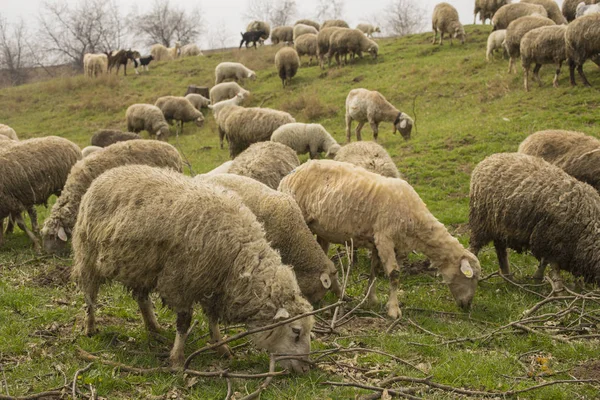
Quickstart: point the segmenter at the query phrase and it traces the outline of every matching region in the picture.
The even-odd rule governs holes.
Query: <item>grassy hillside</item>
[[[590,65],[585,69],[595,89],[568,86],[568,68],[564,69],[558,90],[551,87],[553,65],[542,68],[543,88],[533,85],[529,94],[523,91],[522,74],[508,75],[506,60],[485,61],[485,43],[490,27],[467,26],[467,44],[432,46],[430,33],[380,41],[380,56],[376,63],[367,58],[347,67],[322,70],[315,66],[301,68],[290,87],[283,89],[273,65],[276,48],[229,52],[150,65],[150,73],[88,80],[81,76],[0,90],[0,121],[13,127],[24,138],[58,134],[84,147],[95,130],[108,127],[125,130],[125,109],[133,103],[152,103],[162,95],[183,95],[188,84],[212,86],[215,66],[220,62],[238,60],[256,71],[259,78],[244,85],[253,95],[246,105],[270,107],[288,111],[300,122],[319,122],[341,142],[345,142],[344,102],[349,89],[361,87],[382,92],[394,105],[417,120],[410,142],[391,134],[390,124],[381,124],[379,142],[389,151],[407,181],[412,184],[434,214],[467,244],[469,176],[475,165],[489,154],[516,150],[519,143],[532,132],[550,128],[576,130],[599,136],[594,125],[599,105],[600,73]],[[549,285],[517,287],[496,276],[481,283],[470,314],[458,311],[446,286],[414,256],[412,267],[401,276],[403,319],[386,334],[382,334],[393,322],[382,317],[387,293],[387,278],[377,279],[382,307],[363,311],[334,335],[317,334],[312,348],[362,346],[387,352],[418,365],[425,374],[378,354],[339,355],[306,376],[277,378],[261,398],[340,399],[355,398],[355,389],[329,386],[325,381],[356,381],[375,386],[391,374],[419,377],[431,375],[436,382],[473,390],[502,391],[523,389],[553,379],[600,377],[598,338],[560,341],[542,325],[536,334],[509,328],[482,340],[481,336],[521,317],[526,310],[550,293]],[[17,231],[0,251],[0,388],[4,382],[12,395],[36,392],[71,384],[74,372],[88,364],[78,356],[77,346],[107,359],[145,368],[164,365],[174,336],[174,314],[159,306],[159,321],[165,326],[166,342],[147,336],[134,300],[119,285],[105,286],[100,296],[99,334],[91,338],[82,336],[83,298],[68,280],[69,259],[36,257],[24,233]],[[169,373],[135,375],[96,362],[78,379],[80,390],[90,394],[90,385],[103,398],[187,398],[191,399],[226,398],[227,386],[223,379],[197,379]],[[193,174],[208,171],[228,159],[228,151],[218,149],[218,133],[211,114],[202,129],[188,123],[185,135],[171,140],[191,163]],[[233,371],[265,372],[268,368],[268,356],[243,345],[230,362],[209,353],[196,359],[191,367],[197,370],[227,368]],[[592,398],[600,397],[600,384],[567,384],[551,386],[521,394],[518,398],[553,399]],[[368,271],[368,255],[362,252],[358,267],[352,271],[349,292],[358,304],[366,285],[363,275]],[[532,257],[510,253],[511,262],[517,281],[527,283],[536,263]],[[200,322],[187,341],[187,355],[206,342],[207,325],[198,308],[195,318]],[[598,304],[589,301],[578,322],[591,321],[592,333],[598,334]],[[479,255],[485,276],[497,270],[495,251],[489,246]],[[256,388],[260,381],[232,380],[237,399]],[[578,326],[571,316],[551,318],[540,323]],[[456,395],[440,390],[415,393],[426,398],[451,398]],[[556,313],[566,308],[567,302],[553,302],[541,308],[544,313]],[[444,345],[445,340],[467,337],[475,340]],[[579,289],[578,283],[565,273],[568,284]],[[363,128],[364,139],[371,140],[370,127]],[[40,222],[48,213],[44,208],[39,208]]]

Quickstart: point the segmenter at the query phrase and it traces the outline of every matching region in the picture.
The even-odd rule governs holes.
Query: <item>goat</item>
[[[130,50],[120,50],[116,52],[107,52],[108,60],[108,69],[109,73],[116,64],[117,70],[116,74],[118,75],[119,70],[121,65],[125,66],[124,67],[124,74],[126,77],[126,69],[128,60],[132,60],[136,64],[135,58],[139,58],[140,56],[139,52]]]
[[[155,58],[151,55],[147,56],[134,59],[134,67],[136,74],[139,74],[138,69],[137,71],[138,66],[142,66],[142,70],[148,71],[148,67],[149,63]]]
[[[243,33],[241,33],[242,37],[239,48],[241,49],[241,48],[245,41],[245,43],[247,49],[249,44],[251,41],[256,50],[257,46],[255,43],[260,42],[261,36],[265,36],[265,31],[261,30],[259,31],[250,31]]]

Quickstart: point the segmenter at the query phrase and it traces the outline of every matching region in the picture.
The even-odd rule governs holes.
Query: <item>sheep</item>
[[[586,5],[586,3],[582,1],[577,5],[575,17],[580,18],[581,16],[588,15],[596,13],[600,13],[600,5],[596,4],[594,4]]]
[[[143,130],[145,130],[151,135],[156,135],[157,139],[167,141],[169,136],[169,126],[160,108],[150,104],[134,104],[127,108],[126,114],[127,130],[131,132],[138,133]]]
[[[335,161],[346,162],[363,168],[371,172],[384,176],[394,178],[402,178],[394,162],[386,150],[380,145],[375,142],[369,141],[361,141],[348,144],[342,147],[337,153],[334,159]]]
[[[348,28],[334,27],[329,27],[331,28],[326,28],[319,31],[317,35],[317,55],[319,56],[319,60],[321,69],[324,69],[324,64],[325,58],[329,51],[330,39],[331,35],[337,31],[346,29]],[[331,60],[329,58],[329,65],[331,64]]]
[[[275,58],[275,66],[284,88],[291,83],[291,79],[295,76],[298,69],[300,65],[300,60],[298,54],[294,48],[288,47],[283,47],[276,53]]]
[[[268,245],[263,228],[252,213],[237,197],[216,186],[193,180],[175,171],[136,165],[114,168],[96,179],[83,197],[73,239],[74,258],[72,276],[83,293],[86,304],[85,334],[92,335],[95,330],[95,305],[100,284],[114,280],[129,288],[138,303],[147,329],[154,332],[160,329],[149,296],[150,292],[157,292],[163,302],[177,314],[177,334],[170,355],[172,367],[183,367],[185,342],[192,317],[194,304],[199,303],[209,321],[209,329],[213,342],[223,340],[217,323],[245,323],[249,329],[260,327],[311,311],[313,307],[302,296],[291,267],[282,264],[279,254]],[[310,316],[255,335],[254,344],[273,353],[290,353],[306,359],[310,348],[310,333],[314,319]],[[306,372],[309,366],[300,359],[280,361],[283,367],[298,372]],[[216,349],[223,354],[231,354],[226,345]]]
[[[336,19],[338,20],[335,19],[331,20],[327,20],[322,23],[320,29],[321,30],[325,28],[334,27],[349,28],[349,27],[348,23],[342,20]]]
[[[594,4],[598,2],[594,0],[564,0],[562,4],[562,13],[563,15],[569,23],[576,19],[576,9],[578,5],[582,2],[587,5]]]
[[[195,177],[202,176],[211,176],[221,174],[227,174],[233,162],[233,160],[229,160],[220,165],[212,170],[209,171],[203,174],[200,174]]]
[[[216,85],[211,88],[209,94],[211,104],[215,105],[216,103],[233,98],[238,94],[242,94],[242,98],[246,98],[250,93],[250,92],[246,90],[237,83],[235,82],[224,82]]]
[[[600,14],[591,14],[576,19],[567,26],[565,37],[567,57],[569,62],[570,80],[572,86],[576,85],[574,72],[576,68],[585,86],[591,86],[583,71],[583,65],[589,57],[596,63],[600,65],[598,59],[598,55],[600,52],[600,41],[594,39],[600,37]]]
[[[198,127],[202,127],[204,123],[204,117],[201,111],[197,110],[187,98],[175,96],[163,96],[158,98],[155,104],[162,112],[167,122],[172,124],[174,120],[180,122],[180,132],[183,133],[183,124],[187,122],[194,122]]]
[[[537,132],[529,135],[520,145],[517,152],[543,158],[546,161],[560,168],[573,177],[592,186],[600,193],[600,140],[580,132],[557,130],[546,130]]]
[[[489,156],[478,164],[472,173],[470,189],[470,208],[469,223],[471,230],[471,247],[476,255],[485,244],[493,241],[502,274],[510,276],[507,247],[520,252],[528,249],[541,263],[533,278],[542,279],[546,262],[552,265],[552,280],[556,282],[557,292],[561,287],[559,269],[567,270],[576,276],[583,276],[585,280],[600,283],[600,243],[597,239],[600,222],[600,196],[590,185],[580,182],[559,168],[538,157],[517,153],[503,153]]]
[[[309,55],[309,67],[312,63],[312,59],[317,56],[317,34],[306,34],[299,37],[295,42],[294,46],[297,52],[299,57],[305,55]]]
[[[319,158],[319,152],[326,152],[326,157],[333,158],[340,149],[340,146],[327,130],[323,126],[319,124],[289,123],[277,128],[273,133],[271,137],[271,141],[281,143],[291,148],[298,154],[304,154],[309,153],[311,159]]]
[[[232,105],[226,108],[226,112],[219,112],[215,117],[219,130],[220,138],[226,137],[229,143],[229,147],[230,157],[233,159],[252,144],[258,142],[270,140],[272,133],[279,127],[285,124],[296,122],[294,118],[289,114],[285,112],[266,108],[248,108]]]
[[[260,41],[264,35],[264,31],[253,31],[249,32],[241,33],[242,39],[240,43],[239,50],[245,42],[246,48],[248,48],[248,46],[252,41],[254,49],[258,49],[256,43]]]
[[[474,16],[474,20],[473,24],[477,23],[476,22],[476,17],[479,12],[481,24],[485,24],[486,19],[489,19],[491,24],[492,17],[500,7],[509,3],[509,0],[476,0],[475,3]]]
[[[54,136],[31,139],[18,142],[7,151],[0,153],[0,217],[0,221],[11,215],[17,224],[30,238],[36,251],[40,248],[39,240],[26,226],[21,214],[25,210],[32,209],[34,205],[45,204],[51,195],[60,193],[65,183],[72,166],[82,158],[81,150],[77,145],[66,139]],[[3,242],[3,234],[0,228],[0,246]]]
[[[264,32],[261,38],[263,42],[270,37],[271,29],[270,24],[264,21],[252,21],[247,25],[246,30],[247,32],[254,31],[260,31]]]
[[[508,73],[516,72],[516,61],[519,56],[520,58],[520,44],[523,37],[526,33],[534,29],[545,26],[555,25],[554,21],[548,18],[536,16],[524,16],[526,17],[521,17],[511,22],[506,31],[505,46],[508,54],[510,58],[509,59]]]
[[[553,81],[553,86],[558,88],[558,79],[563,61],[566,61],[566,53],[564,36],[566,31],[566,25],[556,25],[554,26],[547,26],[534,29],[525,34],[521,40],[520,49],[522,66],[524,71],[524,86],[526,91],[529,91],[529,86],[528,77],[531,64],[536,64],[533,73],[533,78],[538,81],[539,85],[543,85],[539,76],[539,70],[543,64],[556,64],[556,72]]]
[[[381,31],[379,27],[378,26],[374,26],[370,24],[365,23],[361,23],[357,25],[356,29],[357,29],[363,32],[366,36],[371,38],[373,37],[373,33],[381,33]]]
[[[91,145],[93,146],[88,146],[82,149],[82,157],[85,158],[94,153],[99,151],[103,150],[103,147],[97,146]]]
[[[521,0],[522,3],[536,4],[544,7],[547,13],[548,18],[552,19],[557,25],[565,24],[566,26],[567,22],[555,0]]]
[[[293,27],[293,39],[294,43],[300,36],[307,34],[318,34],[319,30],[311,26],[302,24],[298,24]]]
[[[345,116],[346,128],[346,140],[349,144],[351,140],[351,127],[353,119],[359,123],[356,129],[356,136],[358,141],[362,140],[361,133],[361,129],[368,121],[373,131],[373,138],[375,142],[377,141],[379,124],[384,121],[393,123],[393,135],[397,129],[405,140],[409,140],[412,128],[414,124],[413,120],[406,114],[401,112],[385,99],[383,95],[376,91],[370,91],[363,88],[351,90],[346,99],[346,112]]]
[[[487,44],[486,57],[486,61],[490,61],[490,59],[493,55],[493,52],[497,49],[502,49],[506,55],[506,50],[503,45],[506,35],[506,29],[492,31],[488,37]]]
[[[339,67],[340,64],[340,56],[344,56],[344,61],[347,54],[351,54],[352,58],[356,55],[362,58],[362,52],[368,52],[375,60],[377,58],[379,47],[374,41],[366,37],[361,31],[353,29],[346,30],[339,30],[332,33],[329,40],[329,51],[327,55],[330,61],[334,54]]]
[[[167,143],[156,141],[141,140],[118,143],[110,146],[79,161],[72,167],[61,194],[52,208],[51,213],[45,221],[41,232],[45,251],[51,254],[64,253],[66,249],[66,244],[72,234],[78,215],[79,207],[84,195],[94,180],[107,171],[120,166],[137,164],[142,165],[147,165],[160,168],[168,168],[182,172],[182,158],[174,147]]]
[[[215,77],[216,75],[215,85],[220,83],[227,79],[231,79],[237,82],[243,81],[246,79],[255,80],[256,76],[255,72],[249,69],[240,63],[232,62],[223,62],[218,64],[215,70]]]
[[[301,209],[306,222],[326,252],[330,242],[343,243],[352,240],[356,247],[366,247],[372,249],[371,278],[372,283],[377,265],[381,262],[390,281],[390,292],[387,304],[387,314],[393,318],[399,318],[401,314],[397,297],[399,275],[396,254],[402,259],[413,250],[422,251],[438,268],[459,306],[466,309],[471,304],[481,272],[477,258],[462,246],[430,212],[415,190],[403,179],[384,177],[349,163],[327,160],[311,160],[297,168],[280,182],[279,191],[292,195]],[[376,293],[373,289],[368,296],[370,302],[377,303]]]
[[[18,138],[17,134],[14,129],[9,126],[4,124],[0,124],[0,135],[6,136],[8,138],[14,140],[18,140]]]
[[[521,17],[528,16],[534,16],[547,17],[548,15],[546,9],[542,6],[537,4],[519,3],[510,3],[512,4],[507,4],[499,8],[492,18],[493,31],[503,29],[507,29],[511,22]]]
[[[91,78],[96,77],[99,75],[106,74],[108,71],[108,58],[106,54],[96,54],[88,53],[84,55],[83,62],[84,75]]]
[[[242,93],[238,93],[232,98],[227,100],[223,100],[207,107],[212,110],[214,115],[215,119],[217,119],[219,113],[225,109],[230,106],[240,106],[243,102],[244,98]],[[221,147],[222,149],[222,144]]]
[[[194,93],[190,93],[185,96],[185,97],[194,107],[195,108],[199,111],[203,108],[208,108],[212,101],[199,94]]]
[[[313,304],[321,300],[330,288],[341,299],[341,289],[338,281],[336,267],[322,250],[304,221],[301,211],[293,198],[248,177],[226,173],[212,176],[198,176],[194,179],[223,187],[236,193],[264,227],[266,234],[266,238],[272,248],[279,252],[283,263],[292,267],[295,273],[298,284],[304,297]]]
[[[171,61],[179,56],[179,52],[181,48],[181,42],[176,42],[174,48],[168,48],[161,44],[156,44],[151,47],[151,54],[156,61]]]
[[[137,140],[142,138],[139,134],[131,132],[125,132],[117,130],[103,129],[95,132],[91,139],[91,146],[97,146],[103,148],[119,142],[131,140]]]
[[[452,46],[452,38],[459,38],[464,45],[466,35],[463,27],[459,20],[458,12],[453,6],[448,3],[443,2],[436,5],[433,12],[432,21],[432,25],[434,33],[432,44],[435,44],[438,32],[440,33],[440,37],[439,44],[442,46],[444,34],[447,33],[450,37],[450,42]]]
[[[302,19],[295,22],[294,25],[302,24],[311,26],[318,30],[319,32],[320,28],[320,24],[314,21],[307,19]]]
[[[276,45],[280,43],[293,43],[293,27],[285,26],[281,26],[273,29],[270,36],[272,44]]]
[[[203,54],[200,48],[195,44],[187,44],[183,46],[182,46],[180,50],[180,56],[182,57],[203,56]]]
[[[296,154],[291,148],[280,143],[265,141],[252,144],[235,158],[227,173],[249,177],[258,181],[273,189],[277,189],[281,179],[301,164],[300,163]]]

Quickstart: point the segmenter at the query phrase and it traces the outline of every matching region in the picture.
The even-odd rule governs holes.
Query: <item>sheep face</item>
[[[464,310],[469,309],[476,290],[477,285],[481,272],[481,268],[476,257],[470,253],[458,260],[458,265],[451,263],[439,267],[440,271],[443,278],[444,282],[448,284],[450,291],[458,306]]]
[[[165,126],[161,128],[160,129],[156,134],[156,137],[158,140],[167,142],[169,137],[170,133],[168,126]]]
[[[250,80],[256,80],[256,73],[254,72],[249,72],[247,76]]]
[[[49,254],[67,255],[68,249],[66,243],[68,239],[65,229],[60,225],[56,233],[50,233],[50,229],[44,227],[41,232],[42,236],[44,251]]]
[[[326,153],[326,157],[333,159],[341,148],[342,147],[338,144],[335,144],[330,147],[328,152]]]
[[[409,140],[411,137],[411,133],[413,125],[412,119],[406,114],[400,113],[396,119],[394,123],[393,130],[393,134],[395,134],[397,129],[405,140]]]
[[[461,42],[461,44],[464,44],[466,37],[466,35],[464,29],[461,25],[457,25],[454,29],[453,34],[453,38],[459,38]]]
[[[200,128],[203,126],[204,122],[204,118],[201,116],[202,117],[198,117],[195,121],[196,126]]]
[[[381,33],[381,31],[379,27],[376,27],[374,31],[374,32],[379,33]]]

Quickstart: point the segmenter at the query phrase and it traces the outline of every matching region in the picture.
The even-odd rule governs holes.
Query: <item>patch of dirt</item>
[[[70,281],[70,274],[71,270],[70,266],[66,265],[56,264],[48,264],[36,275],[32,279],[33,283],[38,286],[45,286],[49,287],[62,286],[66,284]]]
[[[349,334],[355,334],[358,332],[370,332],[375,331],[380,332],[384,332],[387,328],[391,322],[390,321],[375,317],[360,316],[354,319],[341,327],[341,331],[345,331]]]
[[[583,364],[575,368],[574,369],[572,375],[579,379],[593,379],[600,380],[600,360],[594,360]]]

